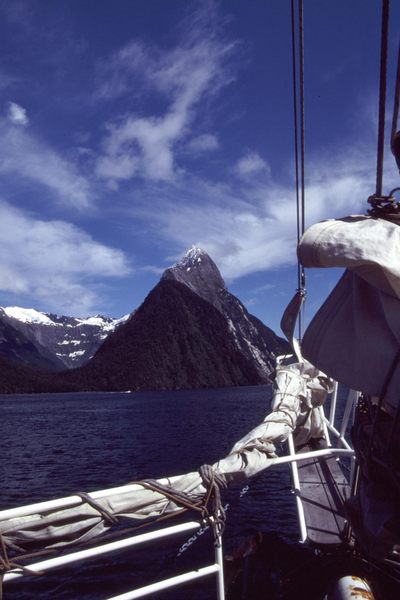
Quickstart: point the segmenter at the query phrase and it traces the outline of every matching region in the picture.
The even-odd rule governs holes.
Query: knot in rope
[[[220,532],[222,533],[225,523],[226,518],[224,509],[223,509],[221,501],[221,494],[220,490],[227,487],[226,481],[223,475],[217,474],[211,465],[204,464],[200,467],[198,471],[202,480],[203,485],[207,491],[206,496],[204,501],[203,518],[209,518],[210,512],[213,517]],[[207,509],[211,501],[211,512]]]

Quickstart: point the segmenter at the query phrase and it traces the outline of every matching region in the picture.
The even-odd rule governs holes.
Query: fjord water
[[[76,394],[53,394],[0,396],[2,453],[0,459],[2,509],[73,494],[78,491],[92,491],[125,484],[134,480],[181,474],[196,470],[201,464],[211,464],[228,453],[235,442],[263,419],[269,408],[271,388],[266,386],[191,391]],[[48,576],[6,584],[5,599],[100,599],[120,594],[137,586],[174,575],[189,568],[204,566],[212,562],[212,544],[205,533],[178,559],[177,550],[189,537],[184,535],[171,542],[159,542],[139,550],[130,550],[90,561],[86,565],[64,568]],[[224,553],[232,551],[251,530],[277,531],[289,538],[296,539],[297,530],[293,498],[287,468],[273,468],[246,484],[238,485],[224,492],[223,501],[228,506]],[[182,590],[159,593],[153,598],[213,598],[215,585],[212,577]]]

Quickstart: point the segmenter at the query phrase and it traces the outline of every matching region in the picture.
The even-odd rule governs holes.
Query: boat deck
[[[333,457],[323,457],[302,461],[298,466],[301,493],[300,494],[304,510],[309,542],[318,547],[336,546],[341,544],[345,521],[343,513],[343,504],[349,493],[350,487],[337,460]],[[310,450],[313,448],[307,447],[301,451]]]

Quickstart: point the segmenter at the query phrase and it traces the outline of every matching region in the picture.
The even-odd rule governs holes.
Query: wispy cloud
[[[18,125],[27,125],[28,122],[23,108],[14,104],[12,119],[9,113],[9,119],[3,119],[0,123],[0,134],[2,142],[0,146],[0,174],[13,174],[24,180],[32,181],[41,185],[59,201],[67,206],[82,210],[90,206],[92,193],[90,182],[81,175],[76,165],[63,157],[46,143],[38,138],[26,128]]]
[[[210,150],[217,150],[219,147],[219,142],[217,136],[212,134],[204,134],[197,136],[190,139],[187,145],[187,149],[192,152],[197,153],[204,152]]]
[[[192,135],[191,128],[196,118],[196,110],[201,101],[210,100],[220,89],[231,81],[232,77],[227,68],[227,58],[233,53],[235,43],[217,35],[217,26],[207,11],[208,3],[192,15],[180,43],[169,51],[147,46],[138,42],[131,43],[114,55],[102,71],[102,84],[98,87],[97,97],[105,100],[123,95],[140,80],[142,91],[158,92],[165,106],[164,111],[145,116],[132,113],[126,114],[118,120],[109,123],[103,145],[103,152],[97,163],[97,175],[108,179],[123,180],[138,176],[157,181],[167,181],[172,179],[176,172],[176,158],[179,142]],[[216,139],[210,135],[197,142],[205,149],[215,149]],[[111,80],[103,81],[111,73]]]
[[[267,162],[256,152],[249,152],[239,159],[236,165],[236,171],[240,176],[244,176],[253,175],[256,173],[260,174],[261,173],[265,175],[270,173],[270,168]]]
[[[24,126],[28,124],[29,122],[27,115],[26,109],[14,102],[9,102],[7,116],[10,121],[15,124]]]
[[[46,305],[47,310],[63,310],[68,314],[88,315],[102,301],[96,289],[96,281],[104,277],[125,277],[130,271],[130,266],[125,256],[120,250],[98,243],[86,233],[66,221],[48,221],[42,220],[0,201],[0,254],[2,258],[0,270],[0,290],[13,294],[19,294],[18,298],[26,298],[28,302],[37,302],[39,306]]]
[[[158,191],[146,199],[147,206],[151,206],[151,212],[145,205],[134,210],[149,222],[151,222],[169,243],[173,243],[179,255],[195,242],[208,251],[217,263],[226,279],[232,280],[251,273],[279,268],[296,262],[296,211],[294,185],[289,177],[284,184],[277,183],[274,179],[254,181],[252,185],[232,183],[216,184],[188,177],[185,181]],[[373,191],[373,175],[370,168],[374,163],[373,157],[351,147],[341,149],[336,154],[330,153],[329,160],[310,159],[307,170],[311,174],[306,196],[307,224],[324,219],[365,211],[367,207],[366,200]]]

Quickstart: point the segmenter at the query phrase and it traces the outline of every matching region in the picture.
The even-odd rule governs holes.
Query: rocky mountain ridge
[[[276,355],[286,343],[254,316],[250,314],[240,300],[228,291],[224,281],[216,265],[205,251],[196,246],[192,246],[182,259],[164,272],[162,279],[172,279],[184,284],[195,293],[212,304],[226,319],[231,333],[239,350],[250,360],[254,362],[262,378],[274,369]]]
[[[175,389],[265,384],[271,382],[271,374],[275,367],[276,355],[289,351],[289,345],[247,311],[239,299],[229,293],[217,267],[207,253],[197,247],[192,247],[180,261],[165,271],[161,279],[127,323],[119,328],[105,340],[91,361],[79,369],[66,374],[68,381],[90,389],[125,390]]]
[[[173,390],[191,388],[265,384],[270,382],[276,355],[291,351],[288,344],[249,312],[239,300],[228,291],[217,267],[207,253],[197,247],[192,247],[180,261],[165,271],[160,281],[151,291],[142,304],[128,319],[114,320],[98,317],[85,320],[68,317],[62,317],[25,309],[1,309],[0,322],[13,329],[28,345],[27,354],[33,344],[40,350],[42,359],[46,350],[62,362],[82,355],[81,351],[91,352],[89,339],[93,340],[87,328],[97,327],[97,348],[92,358],[80,366],[52,374],[42,372],[43,377],[38,377],[27,367],[25,387],[19,387],[11,362],[4,362],[3,381],[17,381],[15,391],[25,389],[37,391],[42,380],[43,391],[72,391]],[[23,370],[19,364],[19,372],[24,380]]]
[[[98,315],[85,319],[74,317],[57,315],[19,307],[0,307],[0,327],[8,327],[9,332],[18,332],[19,337],[32,345],[32,357],[36,350],[38,357],[34,360],[22,360],[20,361],[43,369],[58,370],[79,367],[90,359],[107,336],[121,323],[127,320],[128,316],[118,319]],[[0,355],[13,359],[21,358],[20,353],[5,352],[5,346],[0,342]]]

